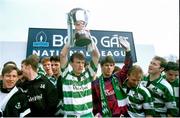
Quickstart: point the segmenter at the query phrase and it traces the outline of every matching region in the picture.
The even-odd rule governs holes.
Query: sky
[[[126,31],[133,32],[134,42],[136,44],[149,44],[154,46],[156,55],[163,56],[174,55],[179,57],[179,0],[0,0],[0,41],[27,41],[28,33],[28,28],[32,27],[37,28],[67,28],[67,14],[72,8],[79,7],[86,9],[90,11],[89,20],[87,27],[93,30],[121,31]]]

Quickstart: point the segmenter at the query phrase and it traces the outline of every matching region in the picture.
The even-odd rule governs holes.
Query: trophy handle
[[[68,41],[70,45],[70,47],[73,47],[74,46],[73,33],[73,23],[72,18],[70,13],[68,13],[68,20],[67,21],[68,27],[67,31],[68,35]]]

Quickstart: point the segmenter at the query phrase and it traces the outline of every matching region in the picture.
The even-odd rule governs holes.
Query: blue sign
[[[41,57],[43,57],[59,55],[61,50],[68,39],[67,33],[67,29],[58,29],[40,28],[29,28],[28,39],[27,50],[26,57],[32,54],[35,54]],[[111,31],[94,30],[91,30],[90,32],[92,36],[92,38],[96,44],[99,50],[101,57],[103,57],[109,55],[113,56],[115,60],[117,63],[121,63],[124,62],[125,54],[125,52],[123,48],[119,45],[118,38],[122,38],[127,39],[127,40],[130,44],[132,57],[133,58],[133,62],[137,62],[136,53],[134,43],[133,36],[132,32]],[[87,60],[90,60],[90,54],[87,52],[85,47],[74,47],[73,49],[72,47],[69,53],[69,56],[76,51],[78,51],[82,52],[86,56]]]

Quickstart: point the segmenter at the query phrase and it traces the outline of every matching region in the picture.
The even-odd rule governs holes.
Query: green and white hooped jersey
[[[179,109],[179,78],[177,78],[174,82],[170,83],[174,91],[174,95],[176,100],[177,106]]]
[[[153,98],[154,105],[156,113],[155,115],[162,116],[162,115],[165,116],[167,114],[172,114],[170,115],[175,116],[177,113],[175,98],[173,94],[173,90],[171,86],[166,80],[165,78],[161,76],[155,80],[151,81],[149,81],[149,76],[146,77],[145,76],[141,82],[141,84],[147,88],[150,92]]]
[[[128,112],[131,117],[145,117],[147,115],[152,115],[153,117],[154,113],[154,107],[153,100],[150,93],[147,88],[146,89],[143,85],[139,84],[137,87],[131,88],[128,92],[127,90],[127,86],[126,81],[124,85],[123,83],[123,89],[126,94],[127,94],[128,106]]]
[[[93,107],[92,104],[92,97],[91,84],[94,75],[97,70],[97,69],[93,62],[91,62],[90,65],[86,71],[82,73],[79,77],[80,77],[80,81],[79,81],[77,76],[76,76],[71,72],[69,70],[68,65],[68,63],[66,67],[62,69],[62,73],[63,91],[63,109],[65,114],[70,115],[84,115],[89,113],[92,112]]]
[[[172,82],[169,82],[171,85],[173,89],[175,98],[178,111],[179,113],[179,78],[175,78],[177,79]]]

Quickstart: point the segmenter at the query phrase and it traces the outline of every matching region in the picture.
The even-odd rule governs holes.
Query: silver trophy
[[[73,46],[75,43],[75,46],[81,47],[86,46],[91,43],[91,37],[90,33],[86,28],[88,21],[88,17],[87,13],[88,11],[81,8],[75,8],[71,10],[68,14],[68,22],[67,20],[68,26],[68,37],[70,41],[70,45]],[[74,25],[74,29],[73,27]]]

